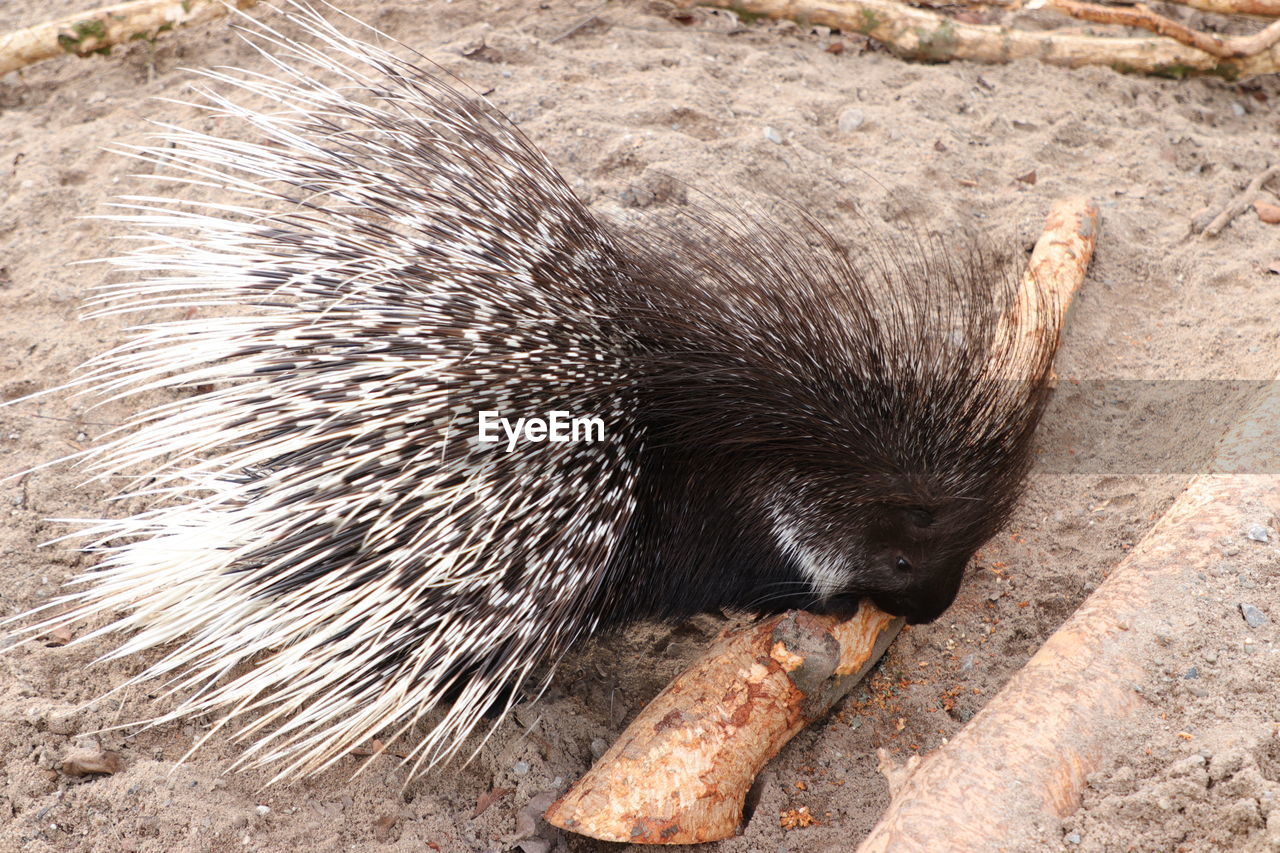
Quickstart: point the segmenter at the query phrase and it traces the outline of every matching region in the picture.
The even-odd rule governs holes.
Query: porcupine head
[[[162,126],[154,145],[125,152],[152,164],[155,193],[122,198],[118,214],[137,246],[110,261],[126,273],[94,296],[99,309],[138,316],[132,339],[90,363],[74,385],[107,395],[163,392],[169,396],[87,451],[80,462],[145,499],[145,510],[91,522],[83,532],[100,559],[56,605],[60,622],[105,611],[121,615],[91,634],[126,633],[113,655],[150,655],[136,681],[165,677],[182,698],[158,720],[210,712],[246,739],[242,765],[279,764],[279,778],[320,771],[369,738],[411,734],[411,758],[425,766],[453,755],[485,715],[593,630],[635,618],[676,617],[710,608],[830,607],[865,596],[914,622],[935,619],[954,599],[968,558],[1007,518],[1024,476],[1055,339],[1046,332],[1014,366],[996,344],[1016,290],[994,255],[961,242],[859,235],[846,246],[800,209],[769,220],[708,202],[661,222],[615,223],[591,213],[537,149],[494,107],[397,53],[345,35],[308,6],[243,26],[269,72],[207,71],[201,92],[218,133]],[[604,430],[580,441],[485,441],[481,418],[527,419],[558,411],[600,420]]]

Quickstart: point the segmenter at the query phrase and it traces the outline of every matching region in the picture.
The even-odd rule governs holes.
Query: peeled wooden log
[[[1033,354],[1043,349],[1038,343],[1043,337],[1045,328],[1062,330],[1075,295],[1083,281],[1092,256],[1098,233],[1098,210],[1088,198],[1074,197],[1060,200],[1051,207],[1042,233],[1034,247],[1012,308],[994,337],[992,364],[995,370],[1009,374],[1006,378],[1019,379],[1038,372],[1039,365],[1030,364]]]
[[[1221,444],[1210,472],[1196,477],[1159,521],[1076,612],[958,735],[898,778],[890,808],[859,849],[859,853],[953,850],[990,851],[1018,848],[1029,828],[1047,816],[1065,817],[1078,807],[1087,774],[1096,768],[1116,720],[1135,714],[1144,705],[1136,687],[1145,677],[1140,663],[1156,653],[1161,626],[1192,623],[1197,617],[1197,573],[1206,573],[1221,557],[1221,539],[1238,536],[1280,499],[1280,477],[1274,463],[1280,440],[1280,385],[1273,384],[1264,398]]]
[[[1142,4],[1134,6],[1110,6],[1079,0],[1043,0],[1044,6],[1082,20],[1145,29],[1215,57],[1226,59],[1254,56],[1263,53],[1280,42],[1280,20],[1250,35],[1226,36],[1193,30],[1185,25],[1159,14]]]
[[[847,621],[798,611],[785,612],[727,637],[687,669],[646,706],[595,766],[545,812],[549,823],[574,832],[610,841],[656,844],[687,844],[731,837],[740,822],[747,793],[760,769],[804,726],[822,717],[877,661],[903,624],[864,601],[857,614]]]
[[[605,840],[634,843],[685,844],[723,839],[736,832],[750,785],[761,769],[804,726],[822,717],[877,661],[903,624],[864,601],[855,615],[846,621],[792,610],[725,637],[659,694],[582,779],[548,809],[545,819],[563,829]],[[1083,280],[1097,235],[1097,210],[1087,199],[1075,198],[1054,204],[1008,318],[995,337],[992,370],[1015,370],[1026,341],[1038,339],[1045,328],[1061,329],[1073,296]]]
[[[1025,31],[995,25],[971,24],[894,0],[680,0],[687,4],[731,9],[738,12],[828,26],[846,32],[856,32],[879,41],[900,55],[928,62],[962,60],[997,64],[1025,58],[1068,67],[1103,65],[1122,71],[1177,77],[1193,74],[1209,74],[1235,79],[1280,71],[1280,46],[1264,35],[1247,42],[1258,52],[1242,57],[1220,57],[1164,37],[1144,38],[1096,36],[1051,31]]]
[[[1280,16],[1280,0],[1170,0],[1170,2],[1208,12],[1226,15]]]
[[[0,75],[52,57],[67,54],[87,56],[136,39],[152,39],[176,26],[206,21],[226,14],[231,7],[248,8],[257,0],[238,0],[233,4],[216,0],[132,0],[69,16],[6,34],[0,34]]]

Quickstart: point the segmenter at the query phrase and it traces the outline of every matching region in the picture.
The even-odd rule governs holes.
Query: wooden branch
[[[1267,182],[1273,178],[1280,175],[1280,165],[1272,165],[1254,178],[1242,193],[1234,198],[1204,229],[1203,236],[1207,238],[1216,237],[1234,218],[1247,209]]]
[[[1211,74],[1233,79],[1280,71],[1280,45],[1274,44],[1249,57],[1224,58],[1163,38],[1104,37],[1075,34],[1021,31],[993,25],[969,24],[890,0],[681,0],[686,4],[726,8],[746,13],[822,25],[874,38],[904,57],[935,62],[962,60],[996,64],[1024,58],[1070,67],[1101,65],[1120,70],[1179,77],[1194,73]]]
[[[1258,32],[1245,36],[1223,37],[1194,30],[1156,13],[1142,3],[1132,6],[1105,6],[1079,0],[1046,0],[1044,7],[1059,11],[1072,17],[1097,23],[1120,25],[1144,29],[1169,38],[1219,58],[1241,58],[1259,54],[1280,42],[1280,21],[1274,22]]]
[[[1238,14],[1268,17],[1280,16],[1280,0],[1166,0],[1170,2],[1208,12],[1225,15],[1233,15]]]
[[[903,624],[864,601],[856,616],[845,621],[798,611],[778,615],[727,637],[679,676],[647,706],[589,772],[547,810],[546,820],[561,828],[600,839],[632,843],[687,844],[731,837],[740,822],[746,796],[758,771],[803,727],[819,718],[875,664]]]
[[[229,6],[220,0],[132,0],[6,34],[0,35],[0,75],[52,57],[67,54],[82,56],[109,51],[111,47],[136,39],[151,40],[175,27],[211,20],[227,13]],[[235,0],[237,9],[252,6],[257,0]]]
[[[605,840],[635,843],[682,844],[724,839],[736,831],[750,784],[766,763],[804,726],[819,718],[871,668],[899,630],[901,623],[864,602],[855,616],[846,621],[793,610],[726,637],[664,689],[636,718],[594,767],[545,813],[547,821],[563,829]],[[1046,326],[1060,330],[1073,297],[1082,282],[1096,240],[1098,211],[1087,199],[1076,198],[1054,204],[1009,316],[995,339],[992,365],[1016,364],[1025,341],[1040,339]]]
[[[1098,231],[1098,210],[1087,197],[1074,197],[1057,201],[1051,208],[1042,232],[1034,248],[1013,307],[1013,312],[995,333],[993,346],[997,350],[992,362],[1014,371],[1010,379],[1024,379],[1026,370],[1019,371],[1017,366],[1029,364],[1039,351],[1045,328],[1062,329],[1074,297],[1084,278],[1095,247]]]
[[[1280,444],[1280,391],[1274,386],[1269,394],[1221,443],[1212,472],[1197,476],[1165,515],[1074,614],[970,723],[943,748],[923,759],[899,786],[885,815],[859,849],[859,853],[922,853],[940,850],[988,850],[1021,848],[1035,821],[1068,815],[1077,808],[1087,775],[1096,768],[1117,720],[1135,714],[1145,705],[1137,689],[1149,675],[1142,662],[1159,653],[1158,634],[1168,626],[1197,621],[1197,572],[1208,572],[1221,558],[1221,540],[1238,537],[1257,517],[1255,508],[1275,505],[1280,495],[1280,475],[1256,473]],[[1153,719],[1160,709],[1148,708]]]

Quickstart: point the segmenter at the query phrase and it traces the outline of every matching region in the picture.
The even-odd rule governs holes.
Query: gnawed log
[[[729,635],[687,669],[645,707],[593,768],[546,811],[546,819],[552,824],[577,833],[612,841],[658,844],[685,844],[716,840],[733,835],[740,821],[746,796],[757,773],[797,732],[820,717],[876,663],[903,623],[864,602],[855,616],[845,621],[800,611],[776,615],[747,629]]]

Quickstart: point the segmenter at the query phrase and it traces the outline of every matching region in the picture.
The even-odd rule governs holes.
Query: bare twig
[[[823,25],[869,36],[907,57],[931,61],[967,60],[988,63],[1004,63],[1025,57],[1068,67],[1102,65],[1120,69],[1175,77],[1193,73],[1215,74],[1230,79],[1280,71],[1280,45],[1274,44],[1250,56],[1224,58],[1162,37],[1148,38],[1104,37],[1053,32],[1030,32],[992,25],[969,24],[890,0],[687,0],[687,4],[729,8],[747,13]]]
[[[1226,15],[1240,14],[1270,17],[1280,16],[1280,0],[1167,0],[1170,2],[1208,12]]]
[[[1252,203],[1265,184],[1274,177],[1280,174],[1280,164],[1271,166],[1255,177],[1241,194],[1235,197],[1204,229],[1203,236],[1207,238],[1216,237],[1237,216],[1246,210]]]
[[[1165,36],[1219,58],[1240,58],[1257,55],[1280,42],[1280,21],[1273,22],[1262,30],[1247,36],[1222,37],[1194,30],[1156,13],[1142,3],[1132,6],[1105,6],[1079,0],[1047,0],[1045,6],[1076,18],[1102,24],[1114,24],[1144,29]]]
[[[226,14],[229,6],[220,0],[131,0],[9,33],[0,35],[0,75],[46,59],[65,54],[84,56],[108,50],[112,47],[136,39],[150,40],[175,27],[209,20]],[[235,0],[236,8],[248,8],[257,0]]]
[[[572,36],[600,20],[596,13],[605,7],[608,3],[601,3],[590,10],[580,19],[574,24],[548,40],[548,44],[555,44]]]

